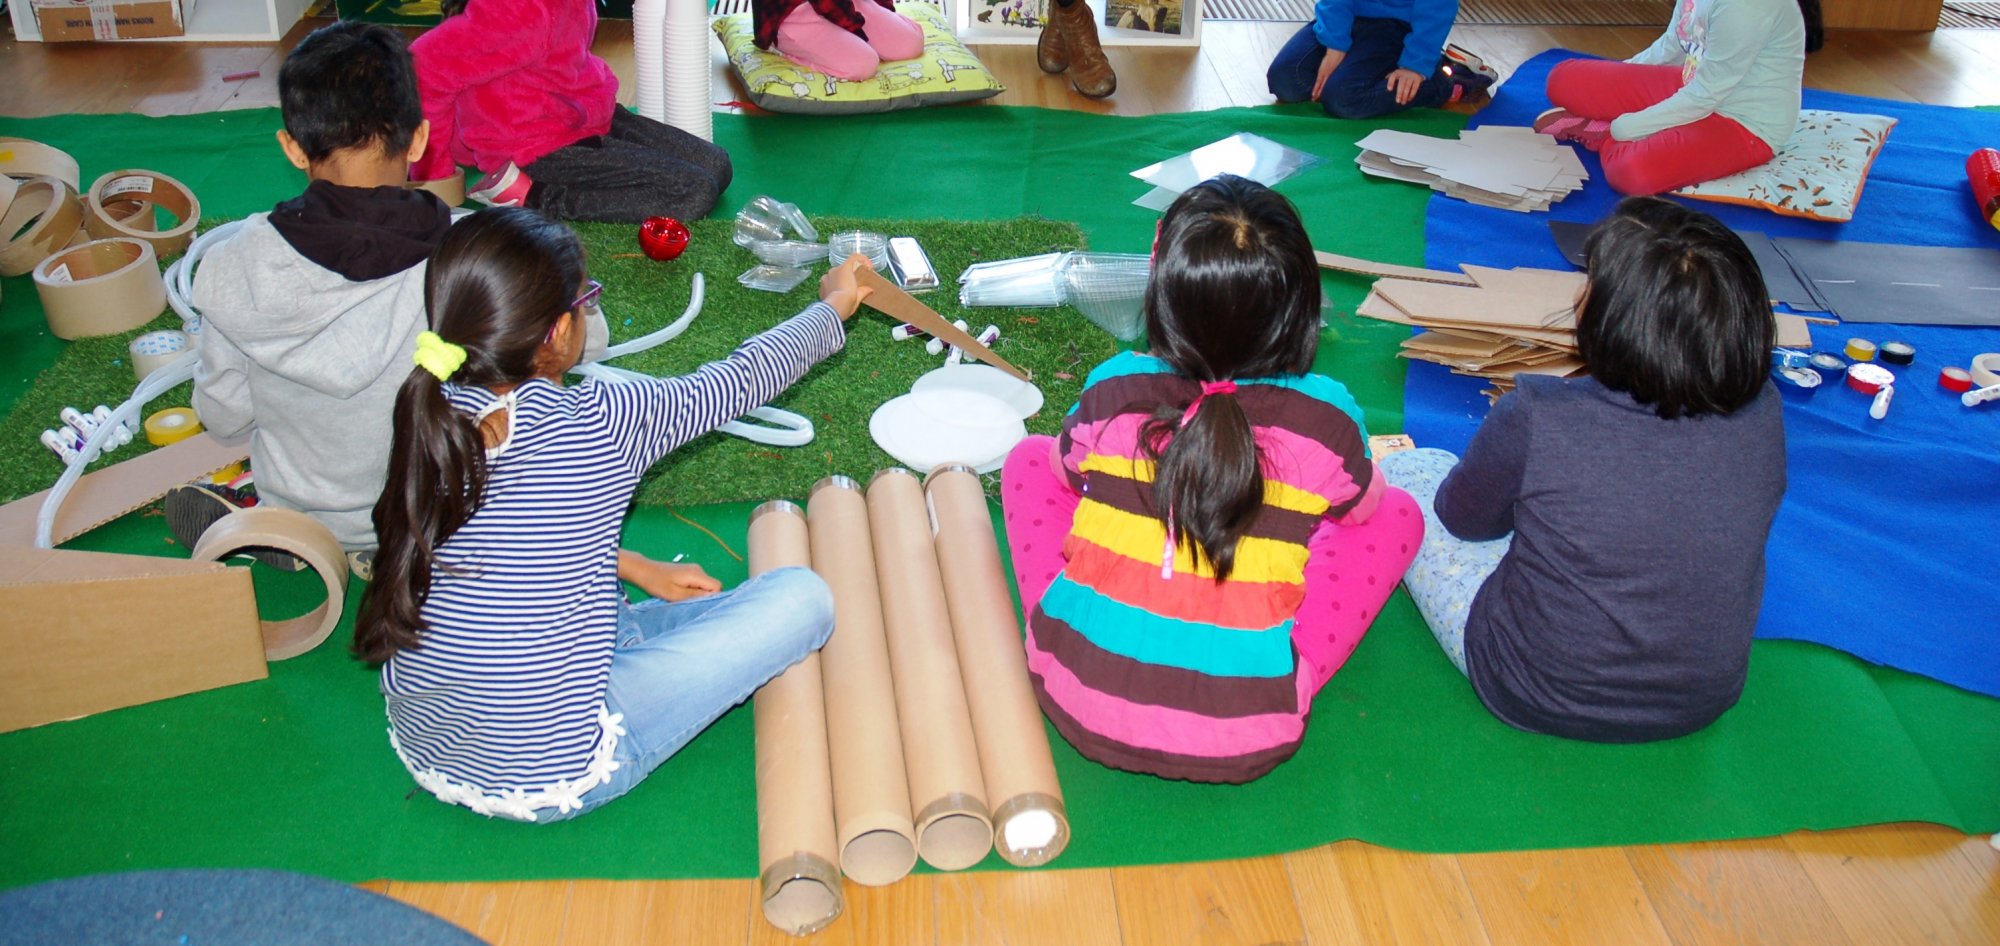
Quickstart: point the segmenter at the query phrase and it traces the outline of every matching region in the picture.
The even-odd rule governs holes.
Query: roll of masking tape
[[[1872,395],[1885,387],[1893,385],[1895,378],[1894,373],[1878,365],[1864,363],[1851,366],[1847,374],[1848,386],[1862,393]]]
[[[428,191],[441,199],[447,206],[456,208],[464,204],[466,200],[465,173],[463,168],[459,168],[449,177],[428,181],[410,181],[405,184],[408,189]]]
[[[191,241],[200,218],[200,204],[193,192],[177,180],[158,172],[142,170],[120,170],[107,173],[93,183],[85,198],[85,227],[95,239],[122,237],[145,240],[153,245],[156,257],[164,259],[184,251]],[[156,206],[176,216],[176,225],[166,230],[154,231],[149,218],[144,229],[125,223],[115,205],[136,201],[149,210]]]
[[[167,306],[164,282],[151,244],[123,237],[94,241],[49,257],[34,269],[34,279],[51,332],[64,340],[115,334],[137,328],[160,314]]]
[[[179,357],[190,349],[190,340],[186,333],[176,330],[162,330],[143,334],[129,342],[128,349],[135,376],[139,380],[143,380],[156,369]]]
[[[67,245],[82,223],[82,208],[75,189],[54,177],[38,177],[19,185],[13,200],[0,220],[0,276],[18,276],[32,271],[42,261]]]
[[[0,215],[4,215],[11,205],[21,183],[10,177],[0,174]]]
[[[1845,345],[1845,353],[1850,360],[1857,362],[1872,362],[1877,356],[1877,346],[1872,342],[1859,338],[1850,338]]]
[[[1896,341],[1890,341],[1882,344],[1879,350],[1881,360],[1885,363],[1894,365],[1905,366],[1913,364],[1916,354],[1915,348],[1907,343]]]
[[[49,176],[62,180],[74,191],[80,188],[80,168],[78,162],[66,152],[48,145],[27,139],[12,137],[0,137],[0,174],[18,178]]]
[[[1974,386],[1970,374],[1966,369],[1953,366],[1948,366],[1941,369],[1939,379],[1939,385],[1946,390],[1953,393],[1961,393],[1971,390]]]
[[[147,417],[143,425],[147,441],[154,446],[166,446],[189,438],[201,432],[203,428],[195,412],[190,408],[178,407],[161,410]]]
[[[1968,372],[1975,386],[1981,388],[2000,383],[2000,353],[1985,353],[1976,356],[1972,359]]]
[[[326,601],[305,615],[286,620],[261,622],[267,660],[282,660],[308,652],[328,638],[342,615],[348,576],[347,562],[341,545],[326,528],[304,513],[263,505],[237,510],[218,520],[203,533],[191,553],[192,560],[221,561],[247,549],[273,549],[297,557],[320,576],[326,586]]]

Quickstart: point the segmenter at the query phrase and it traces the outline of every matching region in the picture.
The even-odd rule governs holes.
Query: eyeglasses
[[[578,309],[597,307],[604,288],[603,284],[596,280],[591,279],[586,281],[586,287],[583,293],[570,304],[569,310],[574,311]]]

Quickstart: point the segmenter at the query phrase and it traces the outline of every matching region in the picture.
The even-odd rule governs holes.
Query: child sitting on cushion
[[[847,81],[863,81],[873,76],[882,61],[915,59],[923,54],[924,39],[921,26],[894,10],[893,0],[755,0],[753,7],[754,42],[759,49],[771,49],[806,68]]]
[[[707,215],[733,178],[726,151],[687,132],[637,115],[616,105],[617,79],[608,65],[590,51],[598,16],[592,0],[444,0],[445,20],[412,42],[424,115],[433,127],[430,144],[412,170],[416,181],[450,178],[458,165],[472,165],[488,176],[469,196],[493,206],[528,206],[565,219],[636,222],[655,215],[691,220]]]
[[[1314,17],[1281,49],[1267,71],[1268,88],[1280,103],[1317,101],[1331,117],[1366,119],[1418,107],[1434,108],[1450,103],[1480,104],[1499,76],[1474,55],[1444,43],[1457,16],[1458,0],[1318,0]]]

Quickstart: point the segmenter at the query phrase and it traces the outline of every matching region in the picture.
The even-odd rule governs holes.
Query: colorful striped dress
[[[1263,507],[1237,547],[1232,574],[1221,583],[1186,543],[1175,549],[1169,575],[1163,565],[1166,528],[1152,501],[1152,466],[1138,451],[1139,430],[1159,404],[1181,410],[1201,389],[1149,354],[1124,353],[1093,370],[1057,444],[1065,474],[1081,497],[1064,549],[1065,564],[1029,617],[1029,667],[1045,714],[1082,755],[1117,768],[1198,781],[1243,782],[1262,775],[1297,751],[1316,684],[1306,682],[1292,639],[1293,618],[1304,596],[1308,541],[1323,519],[1343,517],[1378,489],[1359,408],[1342,384],[1320,375],[1239,380],[1235,397],[1252,422],[1265,483]]]

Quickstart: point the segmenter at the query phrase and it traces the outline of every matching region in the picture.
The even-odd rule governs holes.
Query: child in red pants
[[[1734,174],[1768,161],[1788,140],[1797,121],[1808,32],[1818,35],[1818,0],[1679,0],[1669,29],[1648,48],[1627,61],[1571,60],[1556,65],[1547,80],[1547,94],[1554,107],[1535,119],[1535,130],[1581,144],[1600,154],[1607,182],[1621,193],[1646,196]]]

